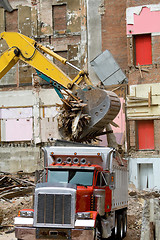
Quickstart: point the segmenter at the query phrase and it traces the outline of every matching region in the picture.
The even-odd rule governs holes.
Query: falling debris
[[[63,135],[61,136],[67,140],[76,141],[77,141],[82,132],[84,127],[88,124],[89,124],[91,117],[87,114],[83,114],[83,108],[87,106],[87,104],[83,103],[83,101],[79,99],[72,95],[69,95],[67,99],[63,100],[64,104],[60,106],[61,105],[58,105],[60,108],[58,119],[58,124],[60,132]]]

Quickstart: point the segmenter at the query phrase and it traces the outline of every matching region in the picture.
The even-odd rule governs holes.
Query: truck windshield
[[[53,183],[69,183],[78,185],[91,186],[92,186],[93,178],[93,171],[76,170],[70,169],[66,170],[66,169],[64,170],[48,170],[48,182]]]

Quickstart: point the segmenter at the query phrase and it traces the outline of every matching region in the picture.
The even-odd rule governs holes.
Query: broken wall
[[[127,50],[128,58],[128,83],[129,85],[126,105],[127,111],[128,138],[129,164],[129,171],[130,173],[129,178],[132,183],[134,183],[137,188],[144,189],[150,188],[160,189],[159,182],[159,175],[157,170],[160,166],[159,156],[160,146],[159,140],[160,128],[159,88],[160,80],[160,63],[159,59],[160,53],[160,28],[158,23],[160,19],[160,6],[159,1],[155,0],[156,1],[139,1],[127,0],[126,19]]]
[[[20,90],[14,91],[1,91],[0,96],[0,146],[0,171],[12,172],[21,171],[32,172],[39,168],[39,167],[43,168],[43,160],[40,167],[39,165],[41,150],[41,145],[43,146],[44,143],[52,142],[53,139],[60,138],[59,131],[58,133],[57,112],[56,103],[60,103],[60,100],[56,93],[54,89],[42,89],[36,92],[35,89],[25,90]]]
[[[0,169],[12,172],[19,170],[29,171],[34,171],[38,166],[38,162],[40,147],[44,143],[52,142],[54,138],[61,138],[58,131],[57,112],[56,104],[61,102],[55,91],[48,86],[45,81],[38,78],[35,74],[35,70],[20,60],[0,81],[0,97],[1,101],[0,108],[0,142],[4,148],[0,150],[4,152],[3,157],[0,161]],[[85,0],[75,0],[74,2],[70,0],[65,1],[59,0],[42,0],[38,1],[10,0],[10,4],[14,10],[10,13],[0,7],[0,32],[6,31],[19,32],[32,38],[53,50],[68,60],[73,64],[80,68],[84,68],[85,64],[87,69],[87,46],[86,23],[86,4]],[[64,71],[69,77],[73,78],[77,75],[77,71],[63,65],[49,56],[49,59]],[[8,47],[5,41],[0,38],[0,53],[4,52]],[[19,145],[21,149],[21,143],[27,144],[25,150],[18,150]],[[26,160],[28,155],[25,151],[29,152],[33,156],[30,160]],[[34,148],[27,147],[33,144]],[[10,165],[7,164],[10,158]],[[8,154],[9,150],[12,154]]]
[[[38,1],[15,1],[11,0],[10,2],[14,11],[11,13],[5,12],[3,8],[0,8],[0,32],[7,31],[17,31],[30,37],[32,37],[43,44],[49,46],[53,50],[57,52],[62,56],[65,52],[65,57],[72,63],[81,68],[87,63],[87,52],[86,45],[87,47],[86,26],[86,9],[85,2],[80,0],[72,1],[58,1],[54,0],[42,1],[44,0]],[[0,85],[13,85],[18,86],[31,85],[34,80],[33,75],[34,71],[31,67],[26,65],[25,63],[19,62],[16,66],[11,69],[2,79]],[[61,65],[61,69],[65,71],[73,79],[77,74],[76,70],[70,69],[66,70],[65,66]],[[7,45],[4,40],[0,40],[0,53],[7,49]],[[46,82],[40,81],[44,84]]]
[[[126,11],[126,30],[127,34],[128,54],[128,63],[130,68],[128,72],[129,80],[129,84],[141,84],[148,83],[159,82],[160,76],[160,70],[159,66],[160,62],[159,58],[160,54],[160,29],[157,23],[160,19],[160,4],[147,4],[147,2],[157,2],[155,1],[147,1],[145,5],[136,6],[129,7]],[[151,55],[151,64],[146,65],[146,64],[139,64],[141,65],[145,65],[141,67],[137,66],[136,61],[137,54],[138,44],[136,46],[136,41],[135,37],[138,36],[150,36],[151,40],[150,47],[151,45],[151,53],[146,53]],[[144,39],[145,42],[148,39]]]
[[[157,154],[157,150],[159,150],[160,148],[159,140],[160,128],[160,93],[159,95],[160,89],[160,83],[152,83],[154,84],[149,84],[131,85],[129,88],[129,95],[127,95],[127,118],[129,122],[130,126],[128,133],[130,137],[130,147],[133,149],[138,149],[137,137],[136,126],[136,121],[149,120],[153,120],[154,124],[154,146],[155,154]]]
[[[135,149],[138,147],[137,130],[136,121],[135,123],[133,132],[133,121],[143,120],[147,120],[152,119],[157,126],[157,121],[159,121],[159,97],[160,67],[160,62],[159,58],[160,54],[160,39],[159,30],[157,23],[160,19],[160,4],[154,4],[158,1],[145,1],[147,2],[142,1],[138,4],[132,1],[128,1],[128,7],[126,11],[126,28],[128,47],[128,62],[129,66],[128,75],[129,85],[130,85],[127,103],[127,118],[129,121],[130,126],[129,137],[129,142],[128,146]],[[143,55],[143,51],[147,52],[148,56],[150,55],[151,59],[150,64],[141,63],[137,65],[137,60],[140,54]],[[141,52],[139,45],[141,40],[141,35],[144,39],[143,42],[148,42],[148,47],[151,46],[151,51],[146,49]],[[157,143],[156,130],[154,134],[154,139],[155,149],[159,149],[159,144]],[[137,37],[139,38],[139,42],[137,42]],[[151,24],[147,24],[149,20]],[[160,130],[158,127],[157,131]]]
[[[4,172],[13,173],[20,171],[29,172],[33,172],[38,169],[42,169],[43,167],[43,159],[41,159],[40,148],[33,146],[28,146],[24,144],[11,144],[7,146],[4,146],[4,145],[0,147],[0,171]]]
[[[94,1],[92,0],[39,0],[26,0],[10,0],[13,10],[12,15],[0,7],[0,31],[18,31],[21,33],[33,38],[37,41],[48,47],[67,59],[72,63],[78,67],[85,70],[89,69],[90,76],[93,83],[97,84],[100,81],[90,67],[90,61],[109,46],[113,42],[115,43],[111,46],[111,51],[124,70],[126,62],[123,60],[124,65],[121,64],[120,59],[124,54],[124,42],[121,46],[123,50],[120,57],[120,49],[117,48],[117,54],[115,54],[115,50],[116,34],[121,33],[118,29],[118,19],[123,18],[122,23],[124,23],[124,17],[121,13],[124,8],[124,2],[120,6],[117,2],[111,3],[109,8],[107,1],[103,0]],[[3,119],[1,116],[1,141],[8,144],[9,138],[11,142],[17,141],[32,142],[34,144],[40,144],[58,136],[56,115],[57,111],[55,103],[58,102],[58,98],[55,99],[55,92],[47,86],[44,81],[35,76],[35,71],[24,63],[20,62],[2,78],[0,83],[1,91],[0,98],[2,101],[0,108],[3,113]],[[111,20],[107,17],[110,11],[105,11],[112,8],[112,16],[115,9],[114,4],[119,8],[118,18],[116,20],[116,25],[114,30],[115,32],[111,37],[113,41],[106,35],[107,32],[112,30],[107,28]],[[78,72],[61,64],[49,57],[50,60],[55,62],[60,68],[73,79]],[[1,38],[0,43],[0,54],[7,48],[6,43]],[[10,122],[14,123],[14,128],[15,134],[11,134]],[[8,117],[4,118],[4,113],[8,113]],[[11,119],[9,117],[10,112],[12,112]],[[28,109],[30,109],[31,113],[27,113]],[[120,42],[124,41],[123,36]],[[111,17],[116,18],[117,15]],[[124,25],[121,30],[123,31]]]

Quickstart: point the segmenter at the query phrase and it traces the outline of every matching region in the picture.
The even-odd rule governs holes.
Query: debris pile
[[[12,174],[6,173],[2,173],[1,171],[0,176],[0,228],[1,228],[3,232],[4,227],[5,229],[9,227],[14,227],[14,219],[17,215],[19,210],[25,208],[31,208],[33,204],[32,197],[35,185],[34,182],[34,178],[18,174],[14,176]]]
[[[160,199],[160,192],[158,191],[146,190],[148,191],[141,190],[137,190],[133,185],[129,185],[129,195],[128,212],[127,210],[128,218],[128,231],[127,236],[124,240],[137,240],[144,239],[144,240],[148,239],[152,239],[151,237],[147,238],[148,230],[151,227],[149,223],[149,219],[151,215],[149,214],[150,208],[150,204],[149,204],[154,198],[154,203],[158,199]],[[152,234],[151,230],[148,234]]]
[[[0,174],[0,199],[3,199],[9,201],[10,198],[21,196],[26,194],[32,192],[33,188],[34,185],[35,187],[35,184],[26,180],[20,179],[16,177],[12,177],[12,175],[7,174]]]

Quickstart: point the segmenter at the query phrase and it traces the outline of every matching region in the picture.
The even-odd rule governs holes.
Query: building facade
[[[160,75],[160,29],[158,24],[160,17],[160,6],[159,1],[139,1],[138,3],[135,1],[128,1],[126,10],[127,38],[128,60],[128,76],[129,82],[127,100],[127,112],[128,130],[129,128],[128,137],[129,163],[130,180],[134,183],[137,188],[144,189],[148,188],[151,189],[160,189],[158,168],[160,167],[160,155],[159,157],[160,143],[159,137],[160,129],[160,112],[159,97]]]
[[[160,189],[158,170],[160,166],[160,159],[159,155],[160,147],[159,135],[160,131],[160,111],[159,100],[160,96],[159,92],[160,88],[160,44],[160,31],[159,27],[160,9],[160,5],[158,0],[142,0],[138,1],[132,0],[111,1],[105,0],[48,0],[20,1],[9,0],[14,11],[9,12],[0,6],[0,32],[7,31],[17,31],[30,37],[48,47],[67,59],[76,66],[82,69],[88,70],[92,82],[96,85],[101,81],[96,74],[90,62],[107,49],[111,52],[113,56],[121,68],[128,78],[128,84],[120,84],[112,86],[105,86],[105,88],[116,92],[120,98],[122,105],[120,113],[115,121],[119,126],[119,128],[113,128],[119,145],[124,147],[125,154],[128,158],[129,168],[129,181],[134,184],[137,188],[143,189],[150,188]],[[0,134],[1,150],[0,168],[12,172],[20,170],[33,171],[42,166],[41,147],[45,144],[50,144],[50,139],[55,138],[60,138],[57,125],[57,110],[56,103],[60,103],[60,99],[52,88],[36,76],[34,69],[24,63],[20,62],[14,67],[1,79],[0,86],[0,117],[1,129]],[[76,71],[63,65],[49,57],[51,61],[55,62],[69,77],[74,78]],[[0,54],[8,48],[6,44],[1,38],[0,43]],[[101,142],[106,144],[106,137],[104,136]]]

